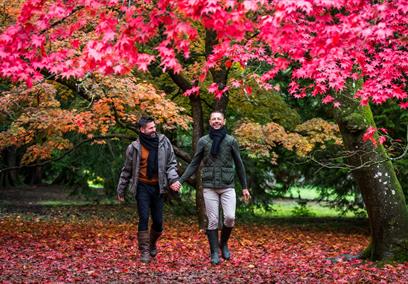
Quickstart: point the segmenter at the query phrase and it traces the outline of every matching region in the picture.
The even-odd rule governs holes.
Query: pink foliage
[[[17,81],[23,81],[30,85],[42,78],[41,70],[46,69],[57,76],[66,77],[81,77],[91,72],[124,74],[135,68],[146,72],[151,63],[156,61],[162,68],[163,72],[170,71],[177,73],[184,71],[181,58],[187,59],[191,57],[191,50],[203,28],[214,31],[217,40],[197,75],[199,82],[203,82],[211,69],[222,67],[230,68],[235,61],[245,69],[249,61],[254,60],[266,63],[272,68],[260,77],[260,85],[270,88],[269,82],[280,71],[285,71],[293,61],[301,64],[293,71],[290,92],[299,99],[309,94],[324,96],[323,103],[333,102],[327,91],[340,92],[346,88],[347,82],[363,79],[364,85],[355,95],[363,105],[371,101],[379,105],[390,99],[398,101],[403,109],[407,107],[406,76],[408,69],[406,36],[408,27],[408,3],[402,0],[388,1],[374,4],[369,0],[356,1],[309,0],[295,1],[266,1],[262,0],[246,1],[228,0],[224,1],[160,0],[153,5],[151,1],[133,1],[133,5],[128,5],[127,1],[99,0],[46,1],[38,0],[27,0],[16,23],[3,30],[0,36],[0,76]],[[93,38],[71,38],[90,24],[95,26]],[[295,83],[301,79],[311,79],[314,83],[306,89]],[[216,90],[213,86],[208,90],[219,98],[228,88]],[[69,42],[47,49],[48,40]],[[152,48],[146,50],[139,48],[146,45]],[[68,21],[73,16],[78,18],[74,21]]]

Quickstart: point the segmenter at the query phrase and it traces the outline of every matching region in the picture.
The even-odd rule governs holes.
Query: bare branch
[[[183,160],[188,163],[192,161],[191,155],[186,152],[182,150],[176,146],[173,145],[173,148],[176,155]]]
[[[65,152],[60,156],[53,159],[48,160],[41,162],[33,164],[16,166],[15,167],[11,167],[0,169],[0,173],[13,170],[30,167],[34,167],[47,165],[47,164],[58,161],[62,159],[69,154],[74,151],[80,146],[86,143],[96,140],[110,139],[117,138],[122,138],[131,140],[135,138],[132,136],[121,134],[107,134],[109,135],[97,136],[93,136],[95,137],[85,139],[81,141],[70,149]]]
[[[399,160],[403,158],[407,155],[408,151],[408,124],[407,127],[407,134],[406,141],[407,145],[406,145],[403,153],[399,156],[394,158],[390,157],[389,159],[392,161],[394,161]]]
[[[192,88],[193,87],[192,83],[183,76],[180,74],[175,74],[173,71],[169,70],[168,73],[173,82],[184,92]]]
[[[111,139],[118,138],[126,139],[131,141],[135,139],[135,136],[127,135],[117,133],[119,134],[109,134],[101,136],[95,136],[91,138],[84,139],[65,152],[60,156],[53,159],[48,160],[41,162],[28,165],[23,165],[11,167],[0,169],[0,173],[30,167],[35,167],[42,166],[58,161],[62,159],[66,156],[74,151],[82,145],[89,142],[97,140]],[[186,152],[182,150],[175,146],[173,146],[176,155],[182,159],[186,162],[191,162],[191,156]]]
[[[365,168],[370,167],[384,163],[388,161],[394,161],[399,160],[407,156],[408,150],[408,143],[405,148],[403,153],[397,157],[393,158],[392,157],[388,157],[385,159],[374,161],[370,160],[363,162],[364,155],[370,155],[374,153],[375,149],[371,151],[364,151],[360,150],[352,151],[341,151],[341,155],[327,159],[325,161],[315,158],[315,155],[309,155],[307,158],[312,161],[319,165],[323,168],[338,169],[347,169],[352,171],[359,170]],[[360,161],[360,166],[353,166],[349,164],[345,163],[331,162],[340,159],[349,159],[355,157],[357,155]],[[315,151],[314,154],[315,154],[321,151]]]

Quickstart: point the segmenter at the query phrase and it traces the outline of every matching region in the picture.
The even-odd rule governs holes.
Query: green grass
[[[289,188],[289,190],[284,195],[284,197],[291,198],[297,198],[311,200],[315,200],[319,198],[319,193],[318,188],[309,186],[310,187],[303,187],[293,186]]]
[[[237,208],[237,211],[243,215],[248,214],[252,215],[255,217],[268,218],[285,217],[283,218],[298,217],[314,217],[318,218],[323,217],[357,217],[354,213],[350,212],[342,215],[338,210],[329,207],[319,203],[313,202],[309,202],[302,206],[295,201],[286,200],[284,201],[277,201],[268,209],[256,207]]]
[[[90,188],[99,189],[103,188],[103,184],[99,181],[89,180],[87,183]]]
[[[283,197],[292,198],[296,198],[308,200],[317,200],[320,198],[319,193],[320,191],[318,187],[310,186],[302,186],[304,187],[297,186],[293,186],[289,188],[289,190],[283,196]],[[336,195],[332,194],[325,200],[330,201],[335,200]],[[350,195],[351,196],[347,196],[347,199],[351,201],[354,197]]]
[[[285,204],[281,203],[280,204],[276,204],[272,206],[273,210],[267,211],[263,209],[255,209],[254,214],[264,217],[294,217],[299,216],[300,212],[304,212],[306,216],[309,215],[312,217],[340,217],[340,212],[332,208],[327,207],[317,204],[309,204],[305,206],[306,210],[301,210],[299,205],[295,203],[289,203]],[[345,217],[354,217],[354,214],[350,213],[346,213]]]

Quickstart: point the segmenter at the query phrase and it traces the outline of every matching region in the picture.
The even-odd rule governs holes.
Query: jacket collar
[[[138,137],[136,140],[131,143],[132,144],[134,148],[139,149],[140,149],[140,144],[141,146],[140,141]],[[159,146],[162,145],[163,141],[164,141],[165,135],[161,134],[158,134],[159,142]]]

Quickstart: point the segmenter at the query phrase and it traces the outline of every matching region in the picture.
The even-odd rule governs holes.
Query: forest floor
[[[369,242],[367,220],[347,218],[282,218],[238,219],[230,243],[232,259],[214,267],[209,263],[208,246],[205,235],[198,227],[194,216],[177,216],[167,207],[165,214],[165,230],[158,247],[160,254],[149,264],[139,263],[137,249],[135,204],[115,205],[44,206],[36,204],[47,199],[72,198],[67,190],[55,188],[45,190],[40,187],[23,191],[0,190],[0,283],[69,283],[73,282],[90,283],[406,283],[408,276],[408,263],[398,264],[386,264],[360,260],[355,257]]]

